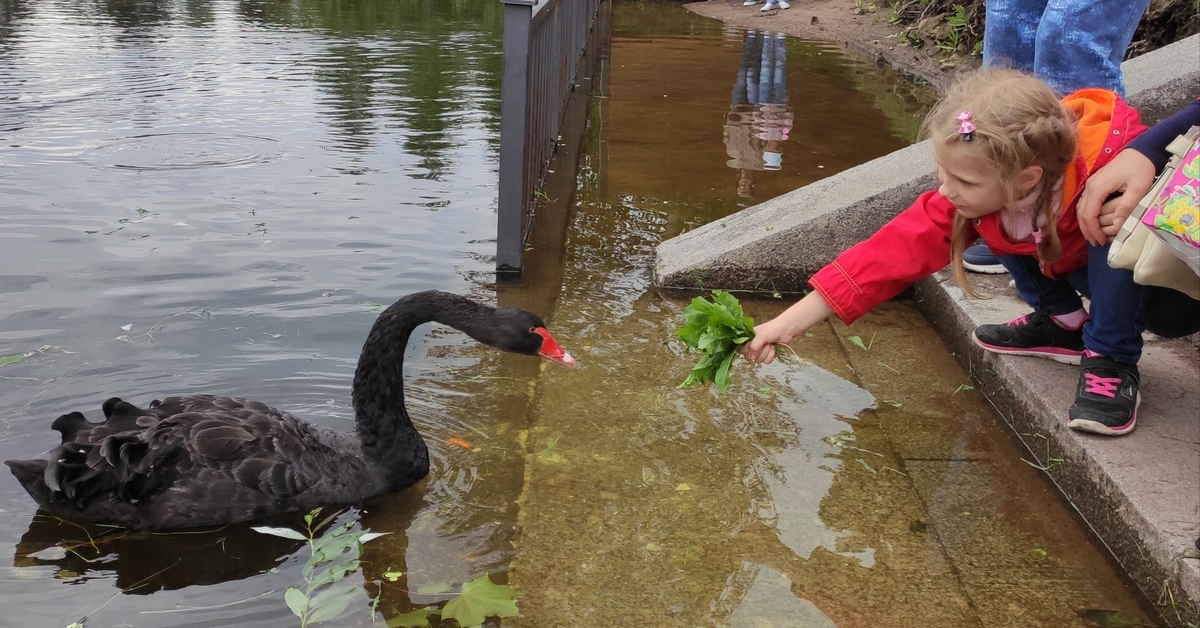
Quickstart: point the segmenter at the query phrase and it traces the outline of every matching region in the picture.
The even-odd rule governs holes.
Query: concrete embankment
[[[1065,411],[1073,399],[1077,369],[1033,358],[985,354],[970,341],[970,333],[978,324],[1002,322],[1027,311],[1006,284],[1007,278],[973,277],[976,286],[996,298],[980,300],[967,297],[944,271],[915,285],[916,306],[931,320],[1019,439],[1171,626],[1200,626],[1200,564],[1194,544],[1200,535],[1200,360],[1192,342],[1149,337],[1141,365],[1143,402],[1136,431],[1127,437],[1109,438],[1077,433],[1065,427]],[[657,252],[655,282],[662,289],[692,291],[713,288],[752,291],[800,292],[808,277],[849,246],[864,239],[910,204],[918,193],[933,186],[934,163],[929,142],[922,142],[804,187],[662,243]],[[1200,36],[1195,36],[1124,63],[1128,98],[1151,124],[1200,95]]]

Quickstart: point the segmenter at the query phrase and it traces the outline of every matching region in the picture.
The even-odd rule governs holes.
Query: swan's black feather
[[[92,424],[79,411],[61,415],[50,426],[61,434],[61,444],[52,449],[47,460],[9,460],[13,474],[39,505],[62,518],[145,529],[174,529],[243,521],[286,512],[307,511],[318,506],[351,503],[380,493],[404,489],[422,479],[429,469],[428,449],[407,415],[403,399],[402,360],[411,331],[424,322],[437,321],[464,331],[475,339],[507,351],[536,355],[544,339],[531,331],[545,326],[534,314],[508,307],[498,310],[452,294],[430,291],[406,296],[384,311],[371,329],[356,370],[352,394],[358,438],[320,428],[258,401],[213,395],[176,396],[152,401],[144,409],[113,396],[101,405],[104,421]]]

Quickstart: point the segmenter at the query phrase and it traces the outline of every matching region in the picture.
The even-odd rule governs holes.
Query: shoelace
[[[1013,327],[1027,324],[1027,315],[1022,315],[1012,320],[1007,323],[1007,326]]]
[[[1090,373],[1084,373],[1085,381],[1085,391],[1089,393],[1103,396],[1111,398],[1115,397],[1118,389],[1121,383],[1121,377],[1105,377]]]

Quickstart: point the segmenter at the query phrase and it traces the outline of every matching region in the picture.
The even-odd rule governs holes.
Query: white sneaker
[[[784,0],[778,0],[778,8],[781,9],[788,9],[790,8],[790,4]]]
[[[743,6],[752,6],[757,4],[761,2],[763,0],[746,0],[743,4]]]
[[[767,11],[774,10],[779,8],[779,2],[775,1],[769,1],[759,10],[764,12]]]

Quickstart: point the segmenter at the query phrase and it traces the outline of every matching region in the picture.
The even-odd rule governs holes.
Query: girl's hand
[[[774,360],[776,352],[775,343],[786,343],[791,341],[794,335],[787,333],[785,326],[781,320],[781,316],[760,325],[754,327],[755,336],[740,348],[741,355],[752,362],[763,363],[770,363]]]
[[[771,363],[776,355],[775,343],[785,344],[833,314],[833,310],[819,293],[814,291],[810,293],[775,318],[754,328],[755,336],[738,350],[742,356],[751,361],[761,363]]]
[[[1081,231],[1088,242],[1095,246],[1102,246],[1113,239],[1125,220],[1153,185],[1155,177],[1154,163],[1137,150],[1125,149],[1088,179],[1077,205],[1077,216]]]

